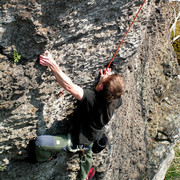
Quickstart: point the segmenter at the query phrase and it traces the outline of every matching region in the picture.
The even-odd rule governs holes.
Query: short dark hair
[[[124,92],[124,78],[120,75],[116,73],[116,74],[109,75],[107,78],[103,83],[103,88],[102,92],[103,96],[107,101],[111,101],[111,100],[120,98],[121,96]]]

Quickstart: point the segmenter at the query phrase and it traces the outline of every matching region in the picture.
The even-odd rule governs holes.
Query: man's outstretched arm
[[[51,56],[50,52],[47,51],[45,52],[46,56],[40,55],[40,64],[44,66],[49,66],[51,69],[57,81],[63,88],[69,92],[76,98],[79,100],[81,100],[84,94],[84,93],[83,89],[79,86],[73,83],[69,77],[64,73],[63,72],[58,66],[57,64],[52,57],[52,54]]]

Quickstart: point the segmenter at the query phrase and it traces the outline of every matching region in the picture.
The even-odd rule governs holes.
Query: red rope
[[[109,68],[115,57],[120,48],[124,41],[126,37],[133,25],[136,19],[140,12],[146,1],[147,0],[144,0],[143,4],[142,4],[137,13],[135,17],[134,18],[134,19],[126,33],[119,45],[111,60],[108,65],[105,72],[105,74],[108,68]],[[96,89],[99,85],[99,82],[96,87]]]
[[[147,0],[144,0],[144,1],[139,10],[134,18],[134,19],[126,33],[124,37],[118,47],[111,60],[106,69],[106,72],[107,70],[110,66],[114,59],[116,55],[124,41],[126,37],[134,23],[141,10],[144,5],[146,1]]]

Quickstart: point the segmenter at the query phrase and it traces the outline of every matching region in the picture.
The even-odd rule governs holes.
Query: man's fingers
[[[43,65],[44,65],[44,62],[40,61],[40,64]]]
[[[43,61],[40,61],[40,64],[43,66],[47,66],[47,63]]]
[[[106,73],[104,74],[111,75],[111,68],[107,68],[106,71]]]
[[[45,56],[41,55],[40,54],[40,58],[45,58]]]
[[[47,63],[47,59],[45,58],[40,58],[39,62],[42,66],[44,63]]]
[[[107,70],[107,72],[111,72],[111,68],[107,68],[106,72]]]
[[[40,59],[47,60],[49,60],[49,58],[45,56],[41,55],[40,54]]]
[[[40,60],[39,63],[41,64],[44,63],[42,64],[46,63],[47,65],[47,61],[45,60]]]
[[[39,58],[39,63],[43,66],[49,66],[50,60],[50,58],[48,56],[50,55],[49,51],[46,50],[44,53],[44,55],[40,55]]]
[[[45,62],[44,61],[44,60],[40,59],[40,64]]]

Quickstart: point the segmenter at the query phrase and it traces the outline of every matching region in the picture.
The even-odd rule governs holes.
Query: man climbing
[[[124,91],[124,82],[123,77],[118,74],[112,74],[110,68],[104,70],[100,70],[100,79],[97,87],[93,90],[84,89],[77,85],[73,83],[69,77],[60,69],[52,57],[51,53],[46,50],[45,55],[40,55],[40,65],[51,67],[50,68],[55,77],[57,81],[62,87],[73,95],[78,101],[78,109],[74,117],[74,121],[72,131],[70,137],[71,145],[69,145],[69,139],[65,136],[54,137],[52,136],[41,136],[37,137],[36,142],[36,148],[37,159],[41,162],[49,159],[51,155],[50,151],[59,150],[63,146],[67,144],[66,149],[72,152],[76,152],[78,150],[82,150],[81,157],[80,171],[77,178],[81,180],[88,179],[88,172],[92,171],[91,167],[92,165],[92,149],[98,152],[106,142],[102,142],[107,139],[104,135],[104,127],[110,120],[116,108],[118,108],[122,103],[121,96]],[[60,148],[58,148],[58,144],[62,144]],[[62,143],[59,142],[62,141]]]

